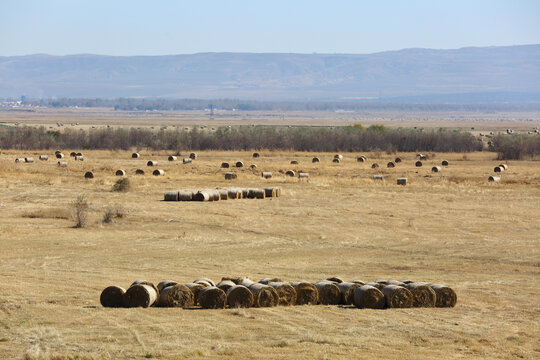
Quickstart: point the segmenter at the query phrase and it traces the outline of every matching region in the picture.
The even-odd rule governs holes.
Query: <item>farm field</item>
[[[366,153],[367,163],[356,162],[357,153],[345,153],[342,163],[332,163],[333,153],[304,153],[260,151],[261,158],[251,158],[252,152],[200,152],[191,165],[167,161],[168,151],[140,150],[140,159],[133,159],[128,151],[84,151],[84,162],[69,158],[70,149],[63,149],[68,167],[58,168],[53,150],[0,151],[0,359],[96,359],[271,358],[275,359],[398,358],[527,358],[540,358],[540,221],[540,161],[510,161],[498,184],[487,182],[499,162],[493,152],[432,154],[420,169],[415,166],[415,153]],[[222,276],[246,276],[254,280],[275,276],[287,281],[317,281],[334,275],[349,280],[407,279],[447,284],[457,292],[457,307],[368,310],[347,306],[303,306],[214,310],[164,308],[108,309],[100,306],[99,293],[110,284],[126,287],[139,278],[156,283],[167,278],[184,284],[204,276],[219,282]],[[163,195],[167,190],[236,187],[269,187],[281,187],[280,198],[207,202],[163,202]],[[82,194],[90,205],[88,226],[75,229],[71,205]],[[132,186],[128,192],[113,192],[117,169],[125,170]],[[165,176],[152,176],[146,161],[156,159]],[[309,180],[288,177],[279,172],[289,170],[309,172]],[[220,169],[221,162],[243,160],[245,168]],[[107,209],[122,215],[109,223],[101,222]],[[437,174],[430,171],[445,158],[450,164]],[[16,157],[34,156],[35,163],[15,163]],[[238,178],[229,182],[223,178],[226,171],[237,172]],[[397,156],[403,160],[394,169],[385,166]],[[407,186],[396,186],[397,177],[408,177]],[[262,179],[261,171],[272,171],[273,178]],[[84,179],[85,171],[93,171],[95,179]],[[146,175],[134,175],[137,168],[145,169]],[[48,161],[37,160],[42,153],[50,156]],[[320,164],[310,162],[313,156],[321,157]],[[383,175],[383,181],[373,181],[373,175]],[[381,167],[372,170],[374,161]]]

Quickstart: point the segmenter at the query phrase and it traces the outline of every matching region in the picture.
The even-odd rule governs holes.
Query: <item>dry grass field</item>
[[[72,161],[66,148],[68,168],[58,168],[52,151],[1,151],[0,162],[0,359],[136,359],[231,358],[314,359],[384,358],[441,359],[468,358],[540,358],[540,161],[511,161],[499,184],[486,181],[498,163],[493,153],[435,154],[420,168],[414,167],[415,154],[398,154],[404,161],[391,170],[385,165],[397,155],[368,153],[368,163],[356,163],[356,154],[345,153],[342,164],[331,163],[333,155],[261,151],[261,158],[252,159],[250,152],[201,152],[192,165],[166,161],[168,152],[141,151],[141,159],[131,159],[130,152],[84,151],[85,161]],[[455,308],[364,310],[346,306],[305,306],[214,310],[163,308],[111,309],[100,307],[99,294],[108,285],[128,286],[134,280],[190,282],[202,276],[217,280],[227,275],[248,276],[256,281],[265,277],[313,281],[336,275],[348,280],[408,279],[448,284],[457,291],[458,302]],[[283,196],[264,200],[231,200],[215,202],[162,202],[164,191],[229,186],[252,187],[279,186]],[[77,229],[71,215],[73,201],[83,193],[90,204],[88,226]],[[125,169],[133,187],[129,192],[112,192],[116,169]],[[238,179],[225,182],[221,161],[244,160],[245,169],[228,169],[238,173]],[[291,169],[309,172],[309,180],[287,177],[278,171]],[[166,175],[153,177],[145,161],[156,159]],[[101,221],[108,208],[122,215],[108,224]],[[438,174],[430,171],[444,159],[451,163]],[[15,158],[32,155],[36,163],[14,163]],[[408,186],[396,186],[396,177],[407,176]],[[273,179],[261,179],[260,171],[273,171]],[[87,181],[83,176],[90,169],[96,177]],[[311,164],[313,155],[321,156],[321,164]],[[146,175],[134,176],[136,168],[145,169]],[[384,175],[384,182],[372,180],[374,174]],[[49,154],[49,161],[36,160],[43,153]],[[252,162],[259,165],[255,172],[247,168]],[[379,163],[380,169],[370,169],[373,162]]]

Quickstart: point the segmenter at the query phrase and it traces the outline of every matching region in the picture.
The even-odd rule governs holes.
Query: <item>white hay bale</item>
[[[131,157],[134,158],[139,158],[140,156],[140,154],[138,153],[132,153]]]
[[[153,175],[156,176],[163,176],[164,174],[164,170],[160,169],[157,169],[153,171]]]
[[[34,158],[32,157],[25,157],[24,160],[25,163],[32,163],[34,162]]]
[[[61,159],[64,158],[64,154],[60,153],[56,153],[55,155],[57,159]]]
[[[500,177],[496,176],[489,176],[488,181],[491,182],[500,182]]]
[[[183,164],[187,164],[192,163],[192,158],[183,158]]]
[[[505,171],[505,168],[501,166],[497,166],[494,168],[494,172],[501,172]]]
[[[150,160],[147,162],[147,166],[151,167],[156,166],[158,165],[157,161]]]
[[[270,172],[262,172],[262,177],[266,179],[272,178],[272,173]]]
[[[407,178],[398,178],[397,181],[397,185],[406,185],[407,183]]]
[[[116,171],[115,174],[117,176],[125,176],[126,174],[125,170],[121,169],[120,169]]]
[[[225,179],[228,180],[236,179],[237,178],[237,174],[231,172],[227,172],[226,174],[225,172]]]
[[[375,180],[383,180],[383,176],[381,175],[374,175],[373,178]]]
[[[67,165],[67,162],[63,161],[58,161],[58,163],[57,163],[59,167],[67,167],[68,163]]]
[[[39,160],[43,161],[47,161],[48,160],[48,156],[46,155],[40,155],[39,158]]]
[[[504,168],[505,171],[508,170],[508,165],[506,164],[500,164],[499,166]]]
[[[168,157],[168,161],[177,161],[177,156],[171,155]]]
[[[309,173],[301,172],[300,173],[299,171],[298,176],[300,179],[303,178],[309,178]]]
[[[433,166],[431,170],[433,172],[439,172],[443,169],[439,166]]]

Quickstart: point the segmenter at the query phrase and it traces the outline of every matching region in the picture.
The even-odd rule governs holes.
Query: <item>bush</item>
[[[114,183],[113,188],[112,190],[116,192],[126,192],[130,190],[131,189],[131,185],[129,179],[127,178],[122,178],[118,180],[117,180],[115,184]]]
[[[113,218],[123,218],[125,215],[124,211],[120,206],[117,206],[113,207],[109,207],[105,210],[102,221],[104,223],[108,223],[112,222]]]
[[[540,136],[535,135],[531,136],[521,135],[523,136],[515,135],[500,135],[492,138],[492,150],[498,152],[498,160],[519,160],[527,158],[532,158],[537,155],[540,155]]]
[[[88,212],[89,206],[86,197],[83,195],[79,195],[76,200],[72,204],[73,212],[76,223],[75,228],[84,228],[87,224],[88,216]]]

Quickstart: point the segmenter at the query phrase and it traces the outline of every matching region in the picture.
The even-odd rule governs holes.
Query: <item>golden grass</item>
[[[298,358],[302,359],[345,358],[534,358],[540,356],[538,317],[540,290],[540,163],[536,161],[509,161],[500,183],[491,184],[486,180],[498,163],[491,153],[457,154],[438,154],[421,168],[414,167],[415,154],[396,154],[404,160],[394,168],[370,169],[371,162],[357,163],[355,154],[347,154],[340,164],[332,163],[333,154],[322,154],[260,151],[261,158],[251,159],[252,152],[200,152],[192,165],[166,161],[169,151],[142,151],[139,159],[131,159],[131,151],[85,151],[85,162],[69,161],[68,168],[58,168],[54,161],[15,165],[13,158],[45,153],[41,151],[3,151],[0,155],[0,331],[0,358],[54,359],[141,358],[175,359],[184,358]],[[334,275],[347,280],[407,279],[447,284],[457,292],[457,307],[368,310],[345,306],[296,306],[221,310],[143,309],[105,309],[98,304],[101,291],[110,284],[125,287],[138,278],[157,283],[165,278],[185,283],[204,276],[218,282],[223,275],[246,276],[256,280],[275,276],[287,281],[317,281]],[[281,197],[261,200],[231,200],[207,203],[161,201],[166,190],[230,187],[281,187]],[[76,230],[72,219],[54,215],[67,211],[80,193],[89,201],[89,225]],[[114,170],[124,167],[133,187],[126,193],[113,192]],[[165,176],[133,175],[151,158],[162,162]],[[246,166],[235,170],[239,179],[225,182],[221,162],[243,160]],[[102,223],[104,211],[121,206],[123,215],[110,223]],[[310,173],[308,181],[286,176],[279,171],[291,169]],[[368,158],[385,164],[397,155],[367,154]],[[435,175],[430,169],[444,158],[451,164]],[[396,177],[408,177],[408,186],[396,186]],[[273,171],[272,179],[261,179],[261,171]],[[85,171],[93,170],[95,179],[84,179]],[[374,174],[383,175],[384,181],[373,181]],[[312,156],[319,156],[322,163],[312,164]],[[256,171],[248,169],[251,162],[259,165]],[[299,165],[290,165],[291,158],[298,159]]]

